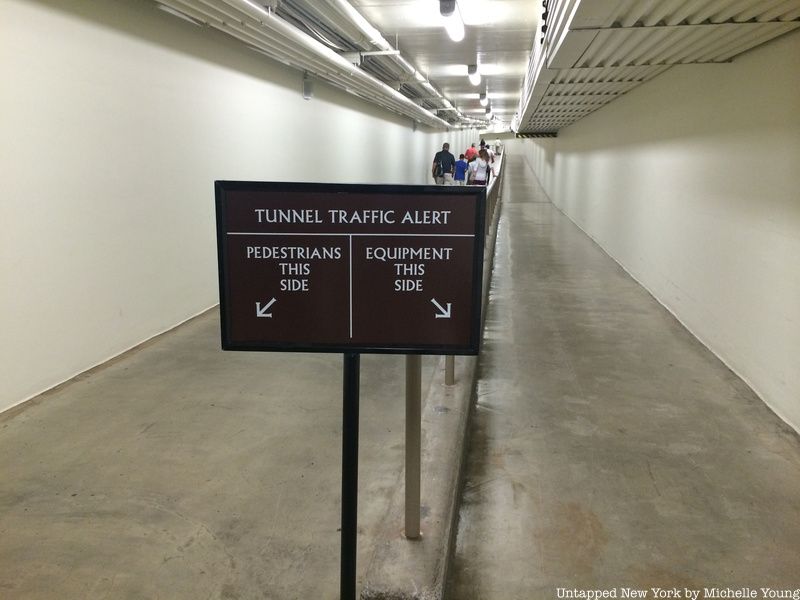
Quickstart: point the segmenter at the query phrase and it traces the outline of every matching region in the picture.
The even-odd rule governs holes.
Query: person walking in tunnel
[[[441,150],[435,154],[432,167],[432,174],[437,185],[454,185],[453,175],[456,161],[454,156],[449,151],[449,143],[444,143]]]
[[[488,152],[483,148],[479,151],[477,159],[471,163],[470,176],[470,183],[473,185],[488,185],[490,170],[490,158]]]
[[[459,159],[455,165],[455,173],[454,175],[455,185],[466,185],[466,181],[467,173],[469,169],[469,165],[465,158],[465,154],[460,154]]]
[[[475,146],[474,141],[469,148],[465,151],[465,157],[468,163],[470,163],[477,157],[478,151]]]

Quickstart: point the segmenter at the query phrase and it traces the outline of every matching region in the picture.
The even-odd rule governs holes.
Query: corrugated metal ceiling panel
[[[711,62],[726,60],[731,51],[740,47],[751,47],[796,27],[791,23],[772,22],[739,24],[735,23],[670,26],[619,28],[600,30],[577,62],[577,67],[619,66]]]
[[[614,26],[631,27],[637,25],[648,27],[659,25],[677,25],[681,24],[696,25],[707,21],[713,24],[729,22],[743,23],[753,20],[764,22],[775,20],[784,21],[794,20],[798,5],[796,0],[665,0],[658,2],[647,0],[629,0],[618,3],[602,27],[606,28]]]
[[[553,132],[579,119],[674,65],[681,64],[726,62],[746,51],[800,26],[800,0],[549,0],[548,11],[559,19],[535,45],[531,60],[532,71],[526,86],[528,97],[521,100],[516,129],[521,132],[538,133]],[[543,86],[535,83],[540,76],[547,83]]]

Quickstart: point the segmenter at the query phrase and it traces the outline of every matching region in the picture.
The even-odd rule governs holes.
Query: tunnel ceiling
[[[541,0],[458,0],[458,10],[465,24],[465,39],[454,43],[443,30],[438,0],[351,0],[352,4],[392,42],[396,40],[400,51],[429,76],[432,82],[465,114],[485,119],[485,109],[480,103],[478,94],[485,93],[493,114],[501,121],[510,123],[519,103],[520,92],[527,69],[530,55],[542,10]],[[472,85],[467,77],[467,65],[476,64],[482,74],[480,85]]]
[[[537,35],[513,128],[518,132],[535,135],[549,135],[587,115],[635,87],[677,64],[721,63],[776,37],[800,27],[800,0],[662,0],[658,2],[647,0],[550,0],[546,17],[543,22],[545,33]]]
[[[541,8],[539,4],[530,0],[457,0],[457,10],[465,25],[465,38],[459,42],[452,42],[444,29],[439,0],[154,0],[157,5],[196,24],[223,31],[255,50],[317,78],[323,79],[355,95],[433,127],[486,126],[490,122],[478,94],[486,92],[495,118],[510,122],[519,101],[519,94],[526,71]],[[467,77],[467,69],[473,63],[482,73],[482,83],[472,86]]]
[[[466,27],[463,41],[453,42],[444,30],[439,0],[155,0],[157,4],[195,22],[227,33],[256,51],[386,108],[433,127],[506,125],[523,135],[551,135],[676,64],[721,63],[800,26],[800,0],[456,0],[457,11]],[[473,85],[467,78],[468,65],[475,65],[481,73],[481,84]],[[492,111],[491,122],[478,98],[485,93]]]

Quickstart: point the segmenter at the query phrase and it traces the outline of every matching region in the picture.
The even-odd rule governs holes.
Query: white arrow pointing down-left
[[[435,314],[435,318],[451,318],[451,309],[452,303],[446,303],[446,308],[439,304],[436,300],[432,298],[431,301],[436,307],[440,312],[440,313]]]
[[[273,298],[262,307],[261,302],[256,302],[256,317],[263,317],[272,318],[272,313],[267,311],[277,300]]]

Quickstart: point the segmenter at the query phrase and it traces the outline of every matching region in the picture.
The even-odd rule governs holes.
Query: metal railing
[[[405,490],[405,537],[409,539],[417,539],[421,536],[420,525],[421,481],[421,355],[407,355],[406,360],[406,415]],[[487,195],[484,236],[488,237],[492,231],[497,208],[500,200],[503,180],[503,156],[499,155],[492,167],[496,175],[490,180],[487,190]],[[455,384],[455,357],[449,354],[445,359],[445,385],[451,386]],[[482,298],[481,315],[485,314],[489,274],[485,259],[482,280]]]

